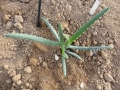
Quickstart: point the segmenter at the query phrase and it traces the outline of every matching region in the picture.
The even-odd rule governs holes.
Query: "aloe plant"
[[[44,38],[31,35],[24,34],[20,34],[14,33],[4,35],[7,37],[15,38],[19,38],[31,40],[42,43],[49,45],[56,46],[60,46],[62,55],[62,63],[64,76],[66,76],[66,59],[68,59],[68,54],[72,55],[72,56],[76,57],[81,60],[82,60],[80,56],[75,53],[70,51],[69,49],[87,50],[94,50],[92,51],[97,50],[106,49],[113,48],[109,46],[97,46],[91,47],[75,46],[71,45],[71,43],[84,33],[92,24],[106,13],[109,9],[110,8],[106,8],[100,12],[91,19],[86,23],[78,30],[69,38],[66,34],[63,34],[63,31],[61,27],[61,25],[59,22],[58,24],[59,36],[57,33],[48,21],[44,18],[42,18],[43,22],[46,23],[46,24],[50,29],[53,34],[57,40],[58,41],[52,41]]]

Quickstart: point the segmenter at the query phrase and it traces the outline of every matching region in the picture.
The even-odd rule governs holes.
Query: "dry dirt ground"
[[[56,40],[48,28],[43,24],[41,28],[36,27],[37,16],[38,4],[38,0],[0,0],[0,90],[120,90],[120,31],[120,0],[100,0],[101,3],[99,7],[96,11],[94,15],[106,7],[110,7],[110,10],[101,18],[89,28],[87,32],[84,33],[81,37],[76,40],[73,44],[77,45],[86,46],[114,45],[113,49],[97,51],[93,53],[92,51],[73,51],[78,53],[82,57],[83,61],[81,61],[71,56],[70,55],[67,61],[67,75],[68,76],[64,77],[62,71],[61,56],[59,47],[54,47],[36,43],[31,41],[17,39],[13,39],[4,37],[4,34],[9,33],[24,33],[31,34],[39,36],[53,40]],[[88,20],[92,17],[89,13],[91,7],[94,1],[95,0],[42,0],[42,7],[41,16],[49,20],[49,21],[57,31],[57,23],[61,21],[64,28],[64,33],[71,35]],[[55,60],[55,55],[59,56],[59,60]]]

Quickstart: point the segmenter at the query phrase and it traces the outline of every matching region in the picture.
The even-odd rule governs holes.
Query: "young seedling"
[[[55,46],[60,46],[61,50],[62,58],[62,64],[64,76],[66,76],[66,59],[68,59],[68,54],[73,55],[73,56],[78,58],[78,59],[82,60],[80,56],[73,52],[69,51],[69,49],[87,50],[91,50],[96,51],[94,50],[109,49],[114,47],[106,46],[97,46],[91,47],[75,46],[71,45],[71,43],[84,33],[92,24],[106,13],[109,9],[110,8],[106,8],[100,12],[91,19],[86,23],[77,31],[69,38],[66,34],[63,34],[63,31],[61,27],[61,25],[59,22],[58,24],[59,36],[57,33],[51,25],[46,19],[42,18],[43,22],[47,23],[46,24],[50,29],[53,34],[57,40],[58,41],[52,41],[44,38],[31,35],[24,34],[20,34],[14,33],[4,35],[7,37],[16,38],[20,38],[24,39],[31,40],[45,44]]]

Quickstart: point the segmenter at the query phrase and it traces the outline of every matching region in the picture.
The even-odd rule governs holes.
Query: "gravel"
[[[18,15],[15,15],[15,22],[23,22],[24,21],[22,16]]]
[[[13,82],[16,82],[21,79],[21,74],[18,74],[12,77]]]
[[[87,50],[86,52],[86,56],[89,57],[90,57],[94,54],[93,53],[91,50]]]
[[[113,77],[108,73],[104,73],[104,78],[106,82],[110,82],[114,81]]]
[[[14,25],[17,29],[22,30],[23,28],[22,24],[20,22],[16,22]]]
[[[30,58],[28,62],[28,64],[32,66],[36,66],[38,61],[37,59],[31,58]]]
[[[25,73],[31,73],[32,71],[31,67],[30,66],[26,66],[24,69]]]

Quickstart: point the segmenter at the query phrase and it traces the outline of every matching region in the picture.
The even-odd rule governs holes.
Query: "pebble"
[[[9,69],[9,65],[3,65],[3,67],[5,70]]]
[[[5,82],[8,84],[12,82],[12,80],[11,79],[7,79]]]
[[[79,42],[77,40],[74,44],[75,46],[79,46]]]
[[[42,65],[45,69],[47,67],[47,63],[45,62],[44,61]]]
[[[13,75],[12,79],[15,83],[16,82],[21,79],[21,74],[18,74],[14,76]]]
[[[15,15],[15,22],[23,22],[24,21],[22,16],[18,15]]]
[[[8,21],[6,25],[6,29],[8,30],[12,28],[13,24],[11,21]]]
[[[111,88],[111,84],[108,82],[104,84],[104,89],[102,90],[113,90]]]
[[[90,50],[87,50],[86,52],[86,56],[91,57],[93,54],[94,53]]]
[[[84,82],[83,81],[80,85],[80,89],[81,87],[83,89],[85,86]]]
[[[62,30],[64,30],[68,28],[68,23],[69,25],[68,21],[61,21]]]
[[[102,51],[101,50],[101,55],[102,59],[106,59],[108,56],[106,52]]]
[[[110,82],[114,81],[113,77],[108,73],[104,73],[104,78],[106,82]]]
[[[28,83],[26,83],[25,86],[28,87],[31,85]]]
[[[55,60],[59,60],[59,58],[57,54],[55,54]]]
[[[16,22],[14,25],[17,29],[22,30],[23,28],[22,24],[20,22]]]
[[[67,3],[66,7],[66,11],[70,12],[72,9],[71,5],[68,5]]]
[[[73,25],[75,23],[72,21],[70,21],[70,25]]]
[[[108,42],[109,44],[113,44],[113,40],[110,39]]]
[[[55,0],[51,0],[51,4],[54,5],[55,5]]]
[[[11,71],[9,75],[11,77],[15,76],[16,75],[16,71],[14,70],[15,71]]]
[[[36,66],[38,61],[36,60],[38,59],[30,58],[28,62],[28,64],[32,66]]]
[[[93,36],[97,36],[98,34],[95,30],[93,33]]]
[[[20,81],[19,79],[16,83],[17,85],[21,85],[22,83],[21,79]]]
[[[102,86],[100,85],[96,85],[96,89],[98,90],[102,90]]]
[[[105,4],[101,4],[100,7],[105,8],[107,6]]]
[[[4,23],[5,23],[10,19],[9,16],[10,15],[4,14],[2,18]]]
[[[103,74],[99,74],[99,78],[102,79],[103,79]]]
[[[92,43],[93,45],[97,45],[97,41],[93,40]]]
[[[24,69],[25,73],[31,73],[32,71],[31,67],[30,66],[26,66]]]

